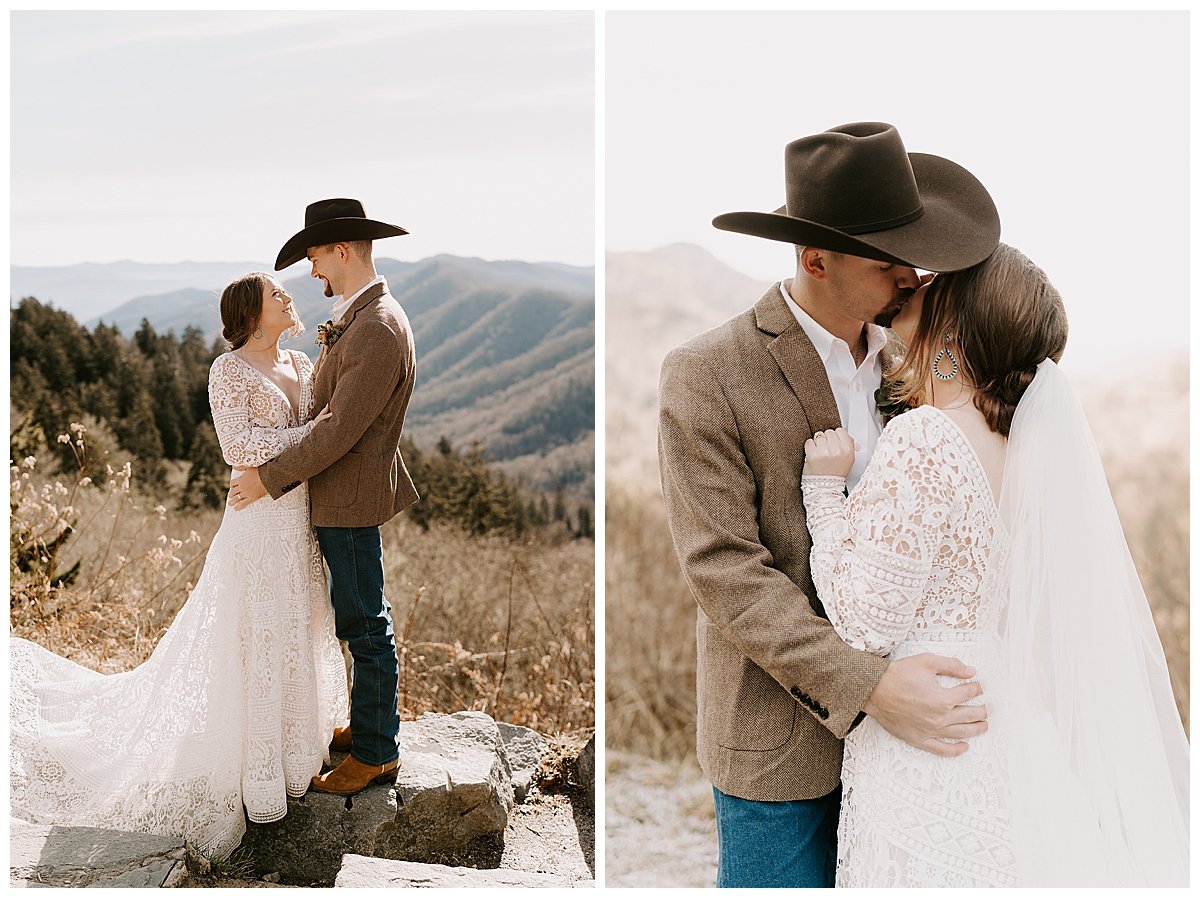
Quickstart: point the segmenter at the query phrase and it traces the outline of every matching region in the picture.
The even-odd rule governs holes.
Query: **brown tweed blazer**
[[[822,361],[775,284],[750,310],[672,350],[664,360],[660,384],[659,461],[668,521],[685,576],[697,605],[697,743],[699,763],[716,788],[740,798],[765,801],[807,799],[829,794],[840,782],[842,742],[886,667],[885,659],[847,647],[829,624],[812,583],[809,566],[811,543],[800,488],[804,443],[813,433],[840,426],[840,418]]]
[[[310,436],[259,468],[260,478],[271,496],[275,498],[308,480],[313,526],[362,527],[382,524],[419,499],[398,447],[415,379],[415,348],[406,314],[381,283],[365,291],[346,314],[346,328],[331,347],[323,347],[317,363],[313,393],[314,414],[328,404],[334,416],[317,424]]]

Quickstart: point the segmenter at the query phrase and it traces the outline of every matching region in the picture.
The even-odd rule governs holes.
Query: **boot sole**
[[[321,788],[315,783],[309,785],[312,791],[343,796],[350,796],[355,795],[374,784],[384,785],[393,784],[398,780],[399,764],[397,767],[381,774],[356,789],[350,790],[334,790]]]

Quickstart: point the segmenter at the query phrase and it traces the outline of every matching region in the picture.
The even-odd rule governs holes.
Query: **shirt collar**
[[[349,297],[345,297],[338,300],[333,304],[332,313],[334,320],[339,320],[346,315],[355,302],[365,291],[378,284],[383,284],[386,292],[387,286],[385,278],[381,275],[377,275],[374,279],[370,281]]]
[[[828,362],[833,359],[835,348],[839,346],[851,353],[844,340],[835,336],[828,331],[799,306],[790,294],[789,286],[792,279],[785,279],[779,283],[779,288],[789,308],[799,324],[809,338],[822,360]],[[867,349],[864,364],[872,362],[888,341],[887,332],[883,327],[867,321],[866,325]]]

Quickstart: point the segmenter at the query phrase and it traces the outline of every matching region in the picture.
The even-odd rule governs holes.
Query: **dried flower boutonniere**
[[[899,397],[899,382],[885,379],[874,395],[876,405],[879,410],[885,425],[893,419],[903,413],[910,410],[913,406],[910,400],[904,400]]]
[[[331,320],[317,326],[317,333],[315,341],[317,344],[327,349],[331,349],[338,339],[346,329],[346,323],[341,320],[335,322]]]

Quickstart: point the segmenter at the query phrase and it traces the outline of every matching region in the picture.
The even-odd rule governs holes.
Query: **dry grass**
[[[587,540],[569,540],[554,531],[520,542],[498,537],[476,538],[444,525],[424,531],[401,516],[383,527],[385,573],[401,665],[401,713],[410,718],[426,711],[484,710],[494,717],[549,733],[584,735],[594,727],[594,544]],[[66,519],[79,521],[78,532],[63,545],[57,567],[63,572],[80,559],[80,572],[69,586],[52,588],[44,572],[21,573],[12,566],[11,631],[86,666],[107,673],[131,669],[148,657],[186,599],[221,519],[221,511],[169,513],[137,492],[136,482],[123,490],[119,473],[113,484],[75,484],[71,477],[39,477],[36,466],[15,468],[14,505],[10,520],[13,531],[57,533]]]
[[[660,497],[653,493],[629,491],[610,485],[606,499],[605,627],[606,645],[606,746],[662,759],[684,758],[695,750],[695,606],[675,557]]]

